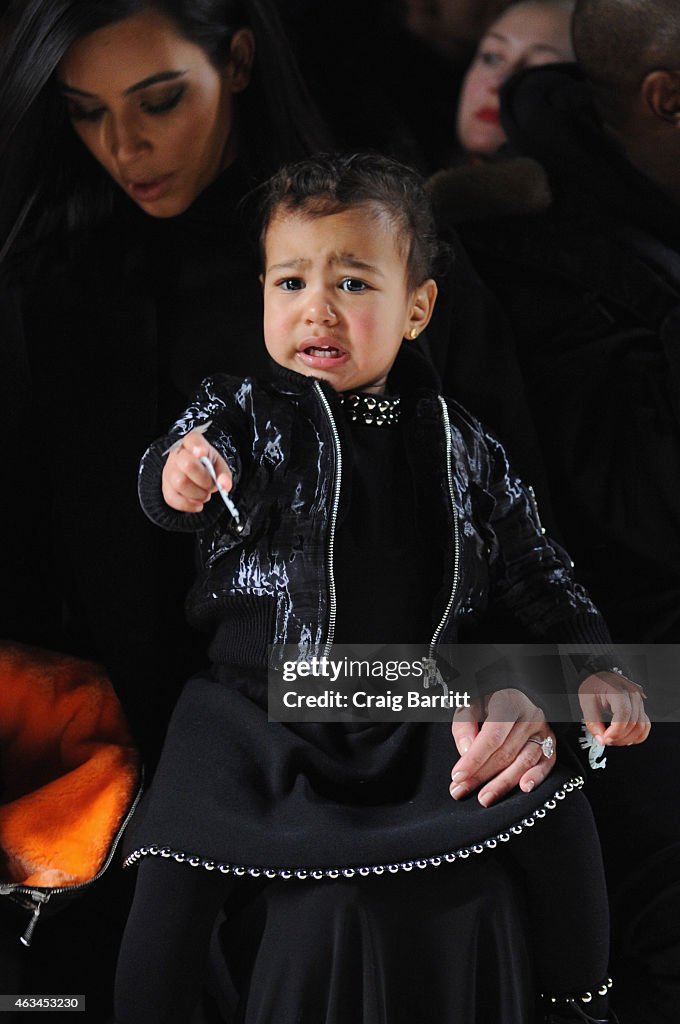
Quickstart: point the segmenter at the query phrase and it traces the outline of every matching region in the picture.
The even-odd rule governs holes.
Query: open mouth
[[[129,193],[135,199],[148,202],[156,200],[165,196],[171,188],[173,174],[171,173],[152,180],[128,182],[127,187]]]
[[[317,347],[315,346],[308,346],[302,350],[306,354],[314,357],[325,358],[336,358],[340,355],[343,354],[340,349],[330,346]]]
[[[305,340],[297,351],[297,355],[306,365],[317,369],[325,367],[331,367],[347,360],[348,353],[331,339],[324,339],[318,338]]]

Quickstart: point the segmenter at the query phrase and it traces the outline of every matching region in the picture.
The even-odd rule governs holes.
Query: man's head
[[[572,23],[573,43],[575,54],[594,90],[596,100],[606,123],[614,129],[624,130],[634,115],[636,106],[641,99],[652,116],[680,119],[680,23],[677,0],[577,0]]]
[[[596,103],[608,132],[622,147],[631,163],[676,204],[680,205],[680,39],[680,23],[676,0],[577,0],[572,26],[574,52],[592,87]]]

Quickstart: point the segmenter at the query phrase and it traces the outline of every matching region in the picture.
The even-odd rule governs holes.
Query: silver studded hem
[[[233,875],[239,877],[246,876],[284,879],[313,880],[364,877],[371,875],[394,874],[404,871],[434,867],[467,859],[470,855],[481,854],[511,840],[539,822],[574,790],[580,790],[584,784],[583,776],[575,776],[568,781],[529,815],[503,831],[476,844],[452,851],[418,859],[384,864],[327,868],[294,868],[236,865],[208,859],[166,846],[148,845],[135,850],[124,859],[124,867],[131,867],[143,858],[148,856],[172,859],[179,863],[186,863],[191,867]]]
[[[543,995],[542,998],[549,1004],[558,1008],[575,1004],[586,1006],[591,1002],[596,994],[603,997],[608,995],[612,987],[613,983],[611,978],[607,978],[604,982],[597,987],[593,992],[588,991],[576,996],[564,996],[550,997]]]

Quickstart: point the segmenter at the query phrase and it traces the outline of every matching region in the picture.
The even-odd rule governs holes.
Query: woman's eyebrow
[[[188,71],[184,70],[172,71],[168,70],[150,76],[134,84],[125,90],[123,95],[129,95],[161,82],[173,81],[185,75]],[[62,82],[57,83],[62,92],[79,96],[90,99],[98,99],[97,95],[68,85]]]
[[[495,40],[504,43],[508,43],[508,38],[500,33],[495,31],[488,31],[482,38],[479,45],[481,45],[490,40]]]
[[[559,57],[565,58],[568,57],[567,51],[559,48],[551,44],[545,43],[537,43],[532,45],[530,49],[532,53],[536,52],[554,54]]]
[[[146,78],[126,89],[124,94],[127,95],[161,82],[176,80],[186,74],[188,70],[180,70],[172,71],[168,70]]]

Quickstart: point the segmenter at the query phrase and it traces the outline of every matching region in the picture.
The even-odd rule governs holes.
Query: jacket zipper
[[[434,662],[434,652],[442,631],[450,615],[458,587],[460,571],[460,543],[458,523],[458,514],[456,509],[451,464],[452,447],[450,421],[445,401],[440,395],[438,399],[442,412],[442,418],[445,434],[447,479],[453,520],[454,554],[453,567],[453,575],[450,594],[444,613],[432,637],[428,650],[427,661],[432,668],[433,672],[437,672]]]
[[[334,572],[334,542],[339,502],[342,471],[342,456],[339,435],[329,403],[319,384],[315,382],[314,387],[317,392],[330,424],[333,437],[336,460],[336,473],[329,531],[328,548],[329,599],[330,605],[328,634],[323,653],[328,657],[333,641],[337,608]],[[438,400],[441,407],[445,438],[447,478],[453,520],[454,550],[453,578],[449,598],[443,615],[430,641],[427,658],[428,662],[434,662],[434,651],[441,633],[450,614],[458,587],[460,568],[460,545],[458,525],[458,516],[455,502],[451,464],[452,447],[449,415],[444,399],[440,396]]]
[[[342,475],[342,454],[338,430],[328,401],[319,383],[315,382],[314,386],[329,421],[333,437],[336,470],[330,524],[328,536],[328,575],[329,597],[329,617],[327,638],[323,651],[324,656],[329,656],[333,642],[337,610],[335,581],[334,574],[334,541],[339,505],[340,491]]]
[[[23,907],[33,913],[24,933],[19,937],[21,942],[25,947],[30,947],[33,935],[43,907],[55,896],[80,892],[88,888],[101,878],[110,865],[123,834],[141,797],[143,787],[141,781],[136,796],[116,834],[110,846],[109,851],[103,864],[95,876],[87,881],[73,886],[66,886],[47,889],[27,887],[17,883],[0,883],[0,895],[18,896],[25,896],[26,900],[20,899],[15,900]]]

